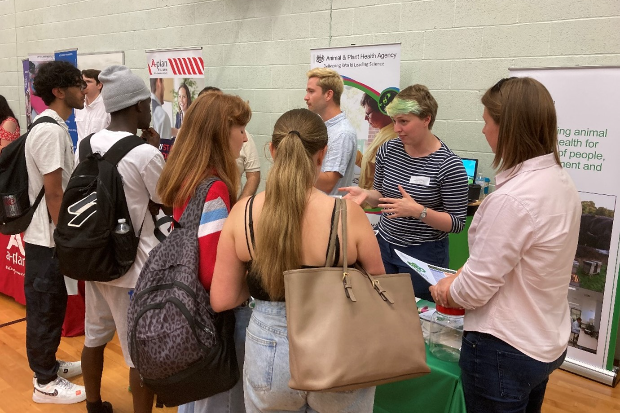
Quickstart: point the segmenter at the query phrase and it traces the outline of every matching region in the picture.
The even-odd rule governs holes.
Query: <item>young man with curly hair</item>
[[[33,127],[28,136],[25,148],[30,203],[34,202],[42,187],[46,190],[43,197],[24,236],[26,261],[25,265],[26,331],[26,347],[29,364],[34,373],[33,401],[39,403],[69,404],[84,401],[86,397],[84,387],[73,384],[65,379],[81,374],[81,362],[65,362],[56,359],[67,303],[67,293],[63,276],[60,272],[58,261],[54,256],[53,231],[57,223],[62,198],[74,165],[72,142],[65,122],[74,109],[82,109],[84,105],[84,93],[85,85],[80,71],[68,62],[55,61],[41,65],[34,80],[34,89],[48,107],[34,119],[45,116],[53,118],[57,123],[42,123]]]

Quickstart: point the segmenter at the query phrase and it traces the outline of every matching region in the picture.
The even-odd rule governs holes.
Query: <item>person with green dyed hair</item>
[[[373,188],[346,187],[340,189],[349,193],[344,197],[360,204],[366,202],[372,206],[382,208],[382,213],[378,226],[378,239],[386,272],[391,273],[407,272],[411,274],[414,289],[417,297],[432,301],[428,283],[396,254],[397,250],[433,265],[444,267],[449,266],[448,233],[462,231],[465,224],[468,196],[468,180],[462,161],[431,131],[437,115],[438,104],[426,86],[416,84],[403,89],[386,108],[388,115],[393,119],[395,132],[399,137],[388,141],[377,150]]]

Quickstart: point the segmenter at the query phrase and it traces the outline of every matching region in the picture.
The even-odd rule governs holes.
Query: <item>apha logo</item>
[[[7,262],[22,266],[26,265],[25,264],[25,254],[22,240],[20,234],[11,235],[11,236],[7,246],[6,258]],[[14,249],[17,248],[17,250]]]
[[[324,62],[325,58],[324,55],[320,54],[316,56],[316,62],[320,64],[320,63]]]

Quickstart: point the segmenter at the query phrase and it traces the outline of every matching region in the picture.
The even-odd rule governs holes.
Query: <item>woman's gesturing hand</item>
[[[342,198],[351,200],[357,204],[361,205],[365,202],[368,197],[368,193],[366,190],[356,186],[350,186],[348,187],[342,187],[338,190],[344,192],[344,191],[349,192]]]
[[[399,199],[393,198],[380,198],[378,202],[382,202],[378,206],[386,213],[388,218],[411,217],[418,218],[423,210],[423,206],[418,203],[403,189],[401,185],[397,186],[403,197]]]

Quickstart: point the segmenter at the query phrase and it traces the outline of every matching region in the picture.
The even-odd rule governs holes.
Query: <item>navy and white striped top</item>
[[[400,184],[407,193],[418,203],[435,211],[449,213],[452,219],[452,226],[450,232],[460,232],[465,224],[468,200],[468,181],[465,169],[460,158],[455,154],[441,141],[441,148],[425,157],[414,158],[407,154],[400,137],[387,142],[380,147],[376,156],[376,168],[374,180],[374,189],[380,192],[384,198],[403,198],[397,186]],[[446,237],[447,233],[433,228],[414,217],[405,217],[389,219],[383,212],[378,226],[381,237],[390,243],[399,246],[419,245],[425,242],[440,240]],[[409,183],[412,177],[430,177],[429,185]]]

